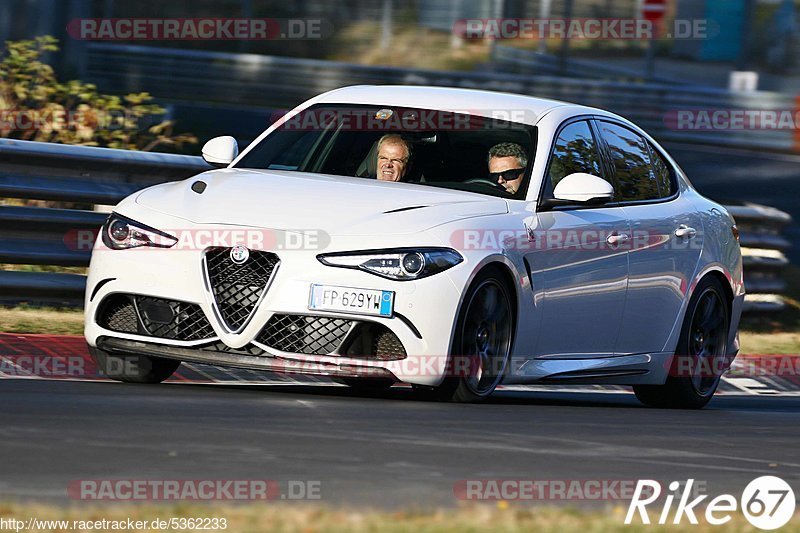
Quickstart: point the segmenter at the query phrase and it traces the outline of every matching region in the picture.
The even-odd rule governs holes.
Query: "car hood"
[[[403,234],[419,232],[444,223],[463,218],[508,213],[508,205],[505,200],[468,192],[436,188],[422,185],[390,183],[367,179],[283,171],[268,171],[237,169],[221,169],[206,172],[184,181],[163,184],[143,190],[136,198],[136,204],[199,224],[237,225],[284,230],[322,230],[332,235]],[[198,181],[206,182],[206,187],[202,194],[192,191],[192,185]]]

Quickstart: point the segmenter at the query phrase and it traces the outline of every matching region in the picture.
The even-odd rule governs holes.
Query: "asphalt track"
[[[321,498],[326,504],[382,507],[458,505],[453,485],[467,479],[603,480],[655,479],[662,481],[694,479],[704,483],[709,493],[740,493],[749,481],[761,475],[778,475],[795,487],[800,486],[800,397],[720,396],[702,411],[655,410],[641,407],[631,394],[500,390],[487,404],[463,405],[428,402],[406,388],[370,396],[333,384],[231,385],[171,383],[153,386],[112,383],[13,379],[0,381],[0,455],[3,459],[0,498],[68,502],[66,487],[72,479],[265,479],[321,482]]]

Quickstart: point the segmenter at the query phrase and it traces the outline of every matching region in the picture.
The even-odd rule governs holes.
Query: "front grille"
[[[210,324],[198,305],[189,303],[152,297],[124,294],[114,294],[107,297],[98,307],[97,322],[103,328],[122,333],[129,333],[175,340],[189,341],[213,338],[215,334]],[[156,316],[154,311],[158,311],[160,315]]]
[[[278,256],[270,252],[250,251],[248,260],[244,264],[238,265],[231,260],[230,255],[231,248],[216,247],[208,249],[205,255],[206,270],[212,293],[218,309],[224,322],[230,330],[237,331],[244,326],[256,307],[279,261]]]
[[[307,354],[326,355],[332,353],[338,348],[355,322],[350,320],[315,316],[289,315],[275,314],[268,322],[257,338],[257,341],[269,347],[286,352]]]

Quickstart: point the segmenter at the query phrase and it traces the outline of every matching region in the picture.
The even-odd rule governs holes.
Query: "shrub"
[[[2,53],[0,63],[0,137],[37,141],[150,151],[160,146],[168,146],[178,151],[184,144],[197,144],[197,138],[190,134],[173,134],[174,122],[163,118],[166,109],[152,102],[152,97],[146,92],[118,96],[99,93],[95,85],[77,80],[59,82],[52,67],[41,60],[44,53],[58,51],[58,40],[49,36],[41,36],[33,40],[9,41]]]

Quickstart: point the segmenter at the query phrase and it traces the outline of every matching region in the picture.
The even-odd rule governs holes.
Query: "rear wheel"
[[[514,316],[510,291],[502,279],[494,271],[490,270],[480,274],[472,284],[466,295],[457,323],[446,377],[443,384],[437,389],[437,395],[441,398],[456,402],[473,402],[483,400],[490,396],[505,376],[511,349],[514,325]]]
[[[708,277],[703,279],[698,285],[688,305],[676,351],[671,363],[669,375],[664,385],[646,385],[634,386],[634,392],[641,402],[652,407],[693,409],[701,408],[709,402],[717,388],[722,374],[729,364],[727,353],[727,341],[730,324],[730,307],[721,282],[715,278]]]
[[[170,377],[180,365],[180,361],[136,354],[112,354],[96,347],[89,346],[89,352],[96,363],[105,376],[114,380],[131,383],[159,383]]]

